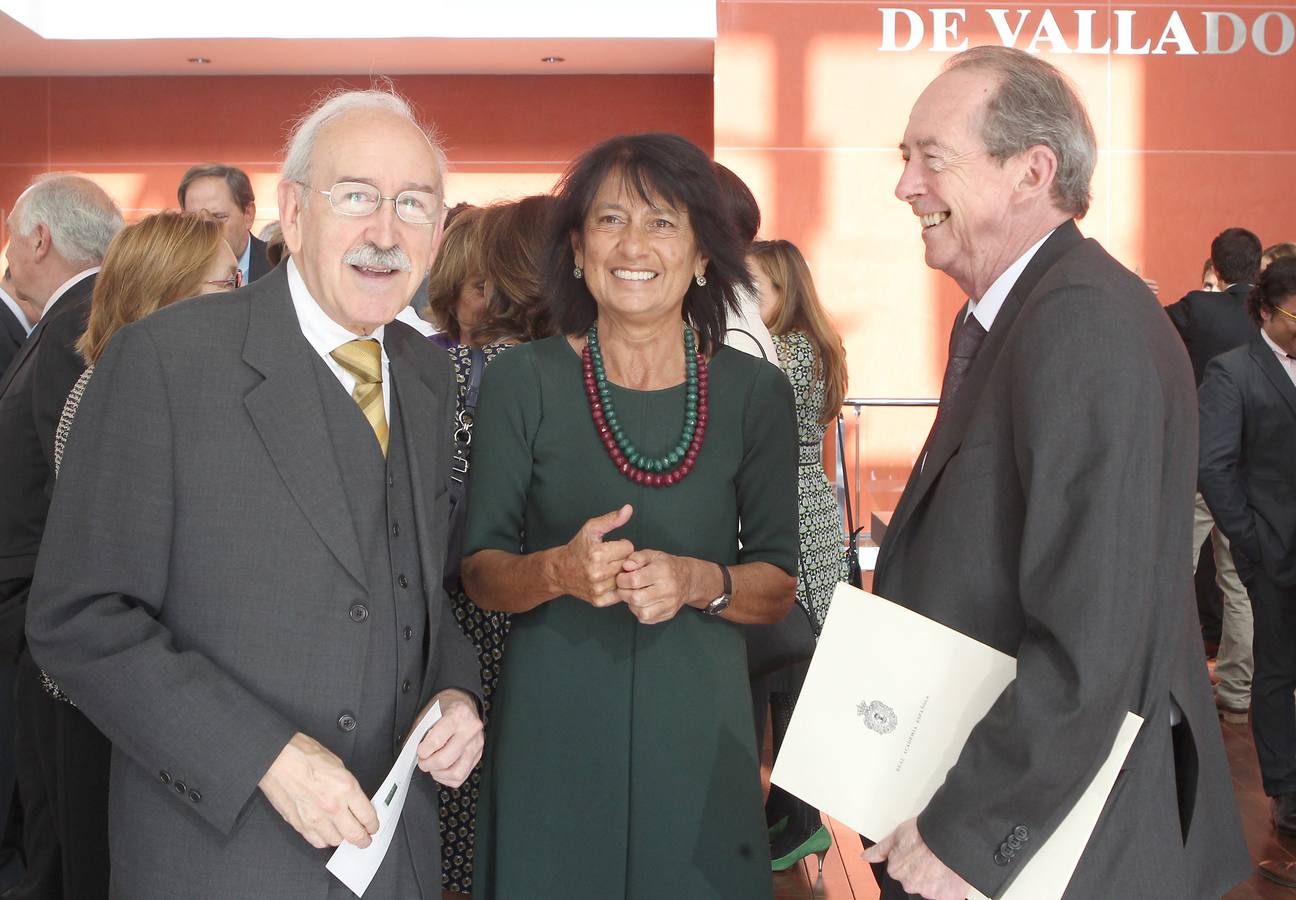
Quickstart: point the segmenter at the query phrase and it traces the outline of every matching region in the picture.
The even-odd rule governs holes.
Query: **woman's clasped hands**
[[[688,603],[700,585],[697,571],[702,561],[648,549],[636,550],[631,541],[624,539],[605,541],[606,535],[626,525],[633,515],[633,508],[628,504],[616,510],[587,520],[565,548],[562,578],[569,594],[601,609],[622,602],[642,624],[656,624],[670,620]]]

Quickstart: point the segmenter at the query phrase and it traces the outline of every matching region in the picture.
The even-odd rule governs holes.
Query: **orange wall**
[[[0,213],[6,211],[36,173],[73,169],[93,175],[105,185],[132,218],[176,204],[175,187],[188,165],[212,159],[243,166],[253,179],[260,221],[274,220],[279,151],[290,123],[324,92],[344,86],[368,86],[367,80],[322,77],[200,77],[0,78]],[[679,76],[408,76],[395,79],[397,85],[443,133],[451,162],[448,200],[480,202],[548,190],[567,161],[602,138],[633,131],[670,130],[712,150],[712,93],[710,76]]]
[[[716,155],[751,183],[764,210],[763,236],[793,239],[808,256],[820,291],[846,340],[854,397],[933,397],[938,393],[951,321],[963,298],[949,278],[925,268],[919,228],[909,208],[892,195],[900,170],[899,143],[913,102],[951,53],[933,49],[932,10],[958,8],[967,11],[951,43],[1002,43],[987,9],[1005,6],[1010,26],[1027,10],[1019,46],[1026,48],[1049,11],[1067,48],[1075,51],[1080,36],[1076,10],[1094,10],[1093,47],[1119,38],[1114,10],[1132,10],[1131,46],[1160,42],[1174,3],[1013,4],[774,0],[720,0],[715,69]],[[1291,200],[1296,184],[1296,49],[1266,57],[1250,43],[1234,55],[1175,55],[1176,45],[1167,41],[1164,55],[1063,53],[1046,28],[1036,50],[1074,77],[1088,105],[1100,146],[1092,211],[1080,226],[1128,266],[1160,282],[1160,299],[1167,304],[1195,286],[1212,237],[1227,225],[1249,226],[1266,243],[1296,239]],[[930,410],[865,412],[860,426],[863,488],[873,495],[895,489],[906,474],[933,419]],[[1250,5],[1224,2],[1180,8],[1181,21],[1198,51],[1205,48],[1203,10],[1232,10],[1250,25],[1268,9],[1296,16],[1290,4]],[[924,23],[924,38],[909,52],[884,51],[883,8],[911,9]],[[907,17],[897,13],[896,45],[904,46],[910,34]],[[1281,21],[1270,16],[1267,47],[1277,50]]]

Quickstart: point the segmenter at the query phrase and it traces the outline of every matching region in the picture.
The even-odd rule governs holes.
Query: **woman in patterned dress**
[[[461,266],[478,284],[485,298],[471,326],[471,342],[481,350],[482,365],[487,365],[506,348],[553,333],[548,308],[541,295],[540,274],[549,197],[535,196],[471,211],[474,246],[465,250]],[[443,889],[468,895],[472,889],[474,835],[480,768],[457,790],[439,785]],[[510,619],[506,613],[483,610],[471,601],[459,582],[450,591],[451,606],[462,631],[478,651],[483,689],[484,721],[488,721],[498,677]],[[473,362],[473,348],[464,343],[448,347],[458,387],[456,422],[462,414]],[[461,451],[471,466],[468,446]]]
[[[797,601],[819,635],[836,583],[846,579],[841,514],[822,465],[822,445],[826,427],[833,422],[845,397],[847,377],[844,345],[817,296],[810,271],[800,251],[787,240],[754,242],[749,252],[749,266],[760,297],[761,316],[772,337],[780,365],[792,384],[796,401],[799,446],[798,487],[800,553]],[[820,864],[832,840],[817,811],[773,785],[765,812],[772,834],[771,857],[774,871],[781,871],[811,853],[819,854]],[[805,672],[805,665],[791,667],[771,676],[770,693],[775,756],[781,745]]]

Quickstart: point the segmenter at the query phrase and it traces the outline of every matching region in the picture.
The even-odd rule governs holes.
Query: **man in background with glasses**
[[[255,198],[248,175],[237,167],[216,163],[193,166],[184,175],[176,192],[181,208],[187,212],[206,212],[220,224],[225,238],[237,258],[243,284],[250,283],[268,273],[272,267],[266,254],[267,245],[249,232],[256,218]]]
[[[433,260],[441,226],[445,156],[399,97],[378,90],[335,95],[298,123],[287,149],[278,203],[290,259],[262,280],[210,304],[177,304],[121,331],[101,361],[81,406],[53,503],[51,540],[39,563],[30,630],[35,656],[115,744],[111,830],[113,894],[138,900],[184,897],[351,897],[324,869],[332,848],[344,842],[368,847],[379,824],[371,802],[408,733],[434,701],[444,716],[418,740],[419,767],[398,826],[368,893],[378,897],[440,897],[436,784],[459,786],[481,756],[477,655],[457,626],[442,591],[452,384],[446,357],[394,316],[405,306]]]

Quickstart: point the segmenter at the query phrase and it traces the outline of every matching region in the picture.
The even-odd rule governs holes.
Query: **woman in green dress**
[[[658,134],[616,138],[591,150],[569,169],[557,191],[546,280],[560,336],[520,346],[495,361],[485,375],[474,434],[474,469],[463,573],[468,595],[485,608],[512,614],[512,626],[495,697],[478,810],[473,896],[493,898],[771,898],[772,892],[741,623],[777,622],[794,601],[796,563],[796,424],[791,386],[776,368],[722,345],[725,312],[737,286],[748,282],[742,247],[723,211],[711,161],[684,138]]]

